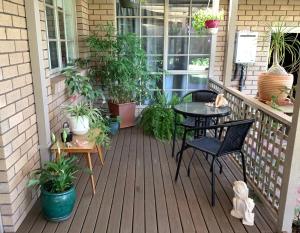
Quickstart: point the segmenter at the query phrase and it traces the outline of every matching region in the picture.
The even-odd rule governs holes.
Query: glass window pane
[[[163,17],[164,15],[164,6],[162,5],[149,5],[147,4],[149,3],[145,3],[148,5],[144,5],[141,6],[141,10],[142,16],[159,16]]]
[[[168,31],[170,36],[175,35],[188,35],[189,31],[189,18],[169,18],[169,22],[168,23],[169,27]]]
[[[118,33],[121,34],[134,33],[139,34],[140,25],[139,21],[140,23],[139,19],[118,19]]]
[[[59,27],[60,33],[60,37],[61,39],[65,39],[65,30],[64,17],[63,12],[58,11]]]
[[[193,70],[208,70],[209,68],[210,59],[207,57],[191,56],[189,60],[189,65],[188,70],[192,71]]]
[[[166,95],[168,101],[170,101],[174,95],[175,96],[176,96],[180,98],[184,96],[186,93],[186,91],[165,91],[165,95]]]
[[[127,7],[130,5],[130,0],[120,0],[120,4],[118,1],[117,6],[117,16],[139,16],[139,9],[138,4],[131,5],[133,6],[131,7]],[[129,4],[126,3],[128,3],[129,1]]]
[[[63,8],[63,0],[57,0],[57,6],[61,11]],[[66,0],[69,1],[71,0]]]
[[[53,5],[53,0],[46,0],[45,2],[46,4]]]
[[[163,70],[163,57],[161,56],[148,56],[147,59],[147,67],[150,72],[162,72]]]
[[[168,59],[168,70],[187,70],[187,60],[188,60],[187,56],[169,56]]]
[[[54,41],[50,41],[49,44],[50,60],[50,68],[52,69],[57,68],[59,67],[58,56],[57,47],[57,43]]]
[[[165,89],[186,89],[187,81],[187,76],[185,75],[167,75],[165,78]]]
[[[207,76],[199,75],[189,75],[188,88],[191,89],[207,89],[208,81],[208,80]]]
[[[190,40],[190,54],[210,54],[211,48],[211,37],[192,37]]]
[[[146,37],[142,38],[143,47],[146,52],[146,53],[151,54],[163,54],[164,42],[164,38],[162,37],[149,37],[145,38]]]
[[[66,44],[65,42],[61,42],[61,54],[62,62],[62,66],[65,67],[67,66],[67,57],[66,48]]]
[[[190,15],[189,12],[189,0],[188,3],[184,5],[171,5],[169,6],[169,15],[173,17],[185,18],[189,16]],[[170,1],[170,4],[173,2],[171,1]]]
[[[187,54],[188,46],[188,38],[184,37],[169,37],[169,54]]]
[[[47,24],[48,34],[48,38],[53,39],[55,39],[56,38],[55,23],[54,9],[50,8],[51,7],[46,7],[46,14]]]
[[[74,15],[74,14],[76,11],[74,3],[76,1],[72,0],[65,0],[64,3],[64,8],[65,14],[70,15]],[[68,25],[67,23],[66,25]]]
[[[164,34],[164,22],[163,18],[145,18],[147,19],[142,19],[142,35],[157,36],[163,36]]]
[[[67,63],[71,63],[76,58],[75,47],[75,43],[73,42],[69,42],[71,41],[67,42],[67,48],[68,58]]]

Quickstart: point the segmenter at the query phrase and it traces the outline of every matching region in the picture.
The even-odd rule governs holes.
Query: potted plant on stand
[[[268,71],[260,74],[258,80],[258,92],[259,100],[263,102],[270,102],[275,96],[278,103],[284,102],[289,94],[284,90],[291,90],[293,85],[293,76],[291,73],[299,68],[300,60],[299,52],[300,48],[300,41],[296,40],[290,33],[289,35],[289,31],[282,22],[273,27],[270,25],[269,30],[271,40],[269,56],[273,59],[273,63]],[[289,56],[291,61],[292,61],[290,65],[285,68],[281,66],[286,56]],[[287,69],[289,73],[285,70]]]
[[[111,115],[120,117],[121,124],[121,128],[131,127],[131,126],[135,125],[135,115],[136,103],[148,98],[151,93],[149,90],[154,89],[153,83],[153,79],[156,79],[156,76],[151,76],[147,69],[146,58],[145,52],[141,47],[141,41],[135,34],[117,35],[114,34],[115,30],[112,25],[107,25],[105,28],[106,34],[103,36],[93,35],[88,38],[88,43],[93,52],[94,50],[99,67],[94,68],[98,71],[101,78],[101,83],[106,89],[108,93],[108,104]]]
[[[76,198],[76,194],[74,185],[75,175],[79,169],[76,164],[76,157],[70,157],[68,158],[62,155],[58,155],[60,156],[54,161],[50,161],[45,164],[42,169],[37,170],[32,173],[31,178],[28,183],[28,187],[39,185],[41,188],[41,200],[42,210],[43,214],[47,220],[54,221],[61,221],[65,220],[69,218],[73,210]],[[56,142],[54,134],[51,141]]]
[[[93,108],[89,105],[83,102],[80,103],[75,105],[70,105],[65,107],[65,111],[67,112],[67,118],[69,119],[72,132],[77,135],[83,135],[89,132],[91,122],[95,122],[100,118],[102,118],[99,109],[95,108]]]
[[[201,9],[195,13],[194,12],[193,19],[192,23],[194,30],[200,33],[204,30],[206,29],[209,33],[214,34],[215,34],[218,32],[218,28],[220,21],[224,19],[224,12],[223,10],[219,11],[209,8],[205,8],[207,9]]]

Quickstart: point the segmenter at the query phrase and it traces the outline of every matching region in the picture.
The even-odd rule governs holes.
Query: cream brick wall
[[[300,27],[300,1],[294,0],[240,0],[239,3],[238,13],[237,30],[242,30],[255,31],[259,33],[257,52],[257,56],[255,64],[248,67],[248,70],[245,89],[243,92],[250,95],[256,95],[257,91],[257,84],[258,74],[261,72],[266,71],[268,63],[268,46],[265,45],[269,43],[266,37],[267,25],[283,19],[283,17],[287,27]],[[214,72],[214,76],[223,81],[223,70],[225,51],[226,34],[225,32],[227,21],[222,22],[218,37],[216,61]],[[221,8],[227,11],[228,7],[228,0],[221,0]],[[238,87],[238,81],[233,81],[232,86]]]
[[[24,0],[12,1],[0,0],[0,9],[0,210],[4,227],[7,232],[16,230],[37,198],[37,191],[26,189],[27,176],[29,172],[35,168],[39,167],[40,161],[38,146],[37,128],[32,78],[31,71],[25,13]]]

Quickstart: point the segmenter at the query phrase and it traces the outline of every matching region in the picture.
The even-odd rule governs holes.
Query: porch
[[[248,232],[254,233],[263,232],[275,232],[275,220],[271,215],[271,211],[264,206],[260,200],[256,199],[255,216],[255,225],[251,227],[244,226],[240,220],[231,217],[232,201],[233,196],[232,185],[234,181],[242,179],[241,171],[234,160],[228,157],[223,159],[223,174],[217,174],[216,185],[216,207],[210,207],[210,173],[208,164],[204,157],[199,154],[192,164],[191,177],[187,176],[186,167],[191,155],[189,150],[185,153],[184,160],[177,183],[174,182],[176,163],[171,156],[171,144],[162,142],[144,134],[138,127],[121,130],[113,139],[111,148],[105,155],[105,163],[103,168],[95,155],[93,162],[95,166],[94,174],[96,179],[96,195],[93,196],[88,174],[79,174],[76,182],[77,200],[72,217],[67,221],[60,223],[47,222],[42,216],[39,201],[34,207],[19,228],[18,233],[30,232],[34,233],[91,232],[129,232],[139,233],[148,232],[170,232],[174,233],[209,232],[215,233],[222,232],[235,232],[239,233]],[[81,158],[80,163],[84,165],[85,161]]]

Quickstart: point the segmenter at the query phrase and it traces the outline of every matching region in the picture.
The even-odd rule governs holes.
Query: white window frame
[[[162,72],[162,90],[165,92],[174,92],[178,91],[187,92],[195,89],[188,89],[189,79],[188,75],[201,75],[205,76],[209,79],[213,76],[213,72],[215,61],[216,47],[217,35],[211,35],[211,43],[210,54],[190,54],[190,44],[188,42],[187,54],[176,54],[176,56],[188,56],[187,65],[189,64],[190,56],[199,56],[208,57],[210,60],[209,69],[204,71],[200,70],[168,70],[168,57],[175,54],[169,54],[169,47],[168,49],[169,41],[169,37],[173,38],[177,37],[181,38],[185,37],[190,42],[191,38],[195,37],[199,38],[199,36],[193,35],[179,36],[173,35],[169,36],[168,30],[169,28],[168,24],[169,20],[169,0],[165,0],[164,6],[164,32],[163,36],[164,44],[163,54],[147,54],[147,56],[156,56],[158,55],[163,57],[163,70],[167,72]],[[165,78],[168,75],[182,75],[187,76],[186,78],[185,89],[166,89]],[[153,36],[147,35],[149,36],[142,35],[142,20],[144,19],[155,18],[155,16],[142,16],[141,8],[139,5],[139,16],[118,16],[116,11],[116,23],[120,19],[140,19],[139,30],[139,38],[160,37],[162,36]],[[212,3],[212,7],[215,9],[219,9],[219,0],[213,0]],[[190,12],[193,5],[192,0],[189,4]],[[193,16],[189,15],[190,23]]]
[[[62,62],[61,46],[61,42],[65,42],[66,52],[66,56],[68,60],[68,45],[66,26],[66,13],[64,7],[64,1],[74,1],[74,10],[73,8],[74,14],[74,42],[74,52],[75,56],[74,59],[78,58],[78,52],[79,54],[78,47],[78,40],[77,27],[76,6],[76,0],[62,0],[63,7],[60,11],[57,6],[57,0],[53,0],[53,5],[51,5],[47,4],[44,0],[45,12],[46,33],[47,37],[48,54],[49,70],[49,74],[52,75],[60,72],[67,67],[63,67]],[[56,39],[50,39],[48,33],[47,16],[46,11],[46,7],[50,7],[50,8],[54,9],[55,25],[55,29]],[[50,44],[51,40],[56,42],[58,61],[58,66],[57,68],[51,69],[51,61],[50,48]],[[63,12],[65,38],[63,39],[60,38],[60,33],[59,24],[58,11]],[[71,61],[67,61],[68,64]]]

